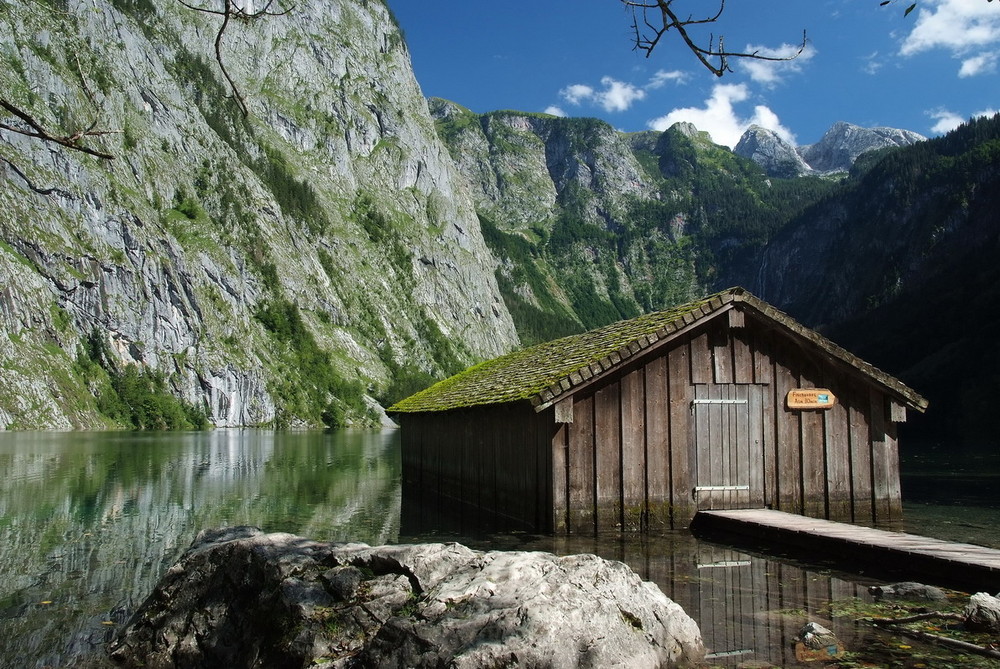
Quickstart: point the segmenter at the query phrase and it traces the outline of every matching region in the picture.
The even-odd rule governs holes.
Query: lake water
[[[70,666],[79,658],[98,652],[202,528],[251,524],[268,531],[289,531],[320,540],[380,543],[459,539],[474,548],[547,550],[562,554],[589,552],[624,561],[645,578],[655,582],[698,621],[717,665],[732,666],[749,660],[794,665],[793,636],[808,619],[832,626],[849,648],[871,643],[875,632],[832,614],[843,604],[868,597],[865,577],[758,555],[699,540],[683,530],[656,537],[556,538],[520,534],[458,537],[428,531],[400,535],[401,487],[398,431],[276,432],[253,430],[218,430],[200,433],[0,433],[0,667]],[[997,458],[947,469],[948,452],[930,452],[904,460],[904,492],[910,527],[946,538],[1000,546],[995,527]]]

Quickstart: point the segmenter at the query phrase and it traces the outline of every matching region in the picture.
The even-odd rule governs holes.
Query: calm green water
[[[400,499],[398,436],[397,432],[277,433],[264,431],[220,430],[190,434],[68,433],[0,433],[0,667],[64,666],[77,656],[98,649],[202,528],[251,524],[270,531],[290,531],[325,540],[385,543],[397,540]]]
[[[70,433],[0,433],[0,667],[72,666],[77,659],[101,652],[102,646],[152,588],[160,576],[203,528],[251,524],[268,531],[290,531],[321,540],[381,542],[460,539],[475,548],[538,549],[560,553],[591,552],[622,561],[659,586],[699,621],[709,650],[726,654],[715,662],[726,667],[750,660],[793,666],[792,637],[808,619],[832,626],[850,646],[867,644],[873,632],[830,615],[835,602],[867,597],[865,578],[741,552],[678,532],[661,537],[562,538],[509,535],[459,537],[424,530],[400,537],[401,498],[398,432],[277,433],[254,430],[219,430],[186,434]],[[917,484],[935,479],[940,461],[911,463],[915,476],[904,480],[904,490],[913,489],[916,502],[907,506],[923,530],[933,527],[967,530],[982,542],[983,532],[973,508],[995,513],[989,505],[979,506],[988,496],[990,485],[979,486],[976,498],[951,499],[966,505],[942,504]]]
[[[943,445],[917,445],[904,450],[901,463],[904,505],[904,531],[950,540],[1000,548],[1000,448],[984,446],[957,450]]]

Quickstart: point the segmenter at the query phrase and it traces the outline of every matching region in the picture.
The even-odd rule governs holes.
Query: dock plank
[[[869,574],[874,570],[971,592],[1000,590],[1000,550],[975,545],[952,542],[911,534],[808,517],[767,509],[699,511],[692,526],[698,532],[745,537],[757,543],[775,544],[796,549],[799,553],[825,559],[832,557],[851,566],[864,566]]]

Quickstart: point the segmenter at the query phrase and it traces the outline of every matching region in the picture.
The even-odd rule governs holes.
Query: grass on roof
[[[398,413],[427,412],[527,400],[563,379],[637,340],[659,331],[718,296],[714,295],[670,310],[647,314],[633,319],[614,323],[585,333],[572,335],[511,353],[479,364],[394,404],[388,411]]]

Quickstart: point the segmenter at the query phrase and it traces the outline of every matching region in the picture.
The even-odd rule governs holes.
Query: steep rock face
[[[440,133],[470,187],[480,216],[488,230],[487,240],[501,261],[497,274],[508,307],[514,312],[523,337],[531,341],[546,339],[682,302],[704,290],[695,272],[690,244],[684,238],[684,217],[678,208],[663,204],[662,179],[656,153],[661,133],[622,134],[600,120],[503,111],[479,115],[451,102],[431,99],[430,106]]]
[[[743,135],[734,150],[736,154],[752,160],[762,167],[769,176],[784,178],[793,178],[810,172],[811,168],[796,151],[796,149],[772,131],[753,124]]]
[[[819,171],[848,171],[859,156],[865,152],[891,147],[902,147],[926,140],[923,136],[911,131],[882,127],[864,128],[844,122],[838,122],[831,127],[817,143],[799,147],[798,152],[807,164],[813,169]]]
[[[557,189],[549,173],[546,148],[543,139],[532,130],[532,120],[525,116],[502,114],[479,117],[450,101],[433,98],[429,100],[430,110],[435,119],[449,127],[453,123],[454,130],[449,134],[451,153],[459,170],[468,182],[478,210],[495,221],[502,221],[505,227],[521,228],[549,219],[556,205]],[[504,151],[495,150],[498,143],[503,145]]]
[[[705,658],[698,625],[653,584],[643,581],[625,565],[589,555],[561,557],[539,552],[475,552],[457,543],[371,547],[360,544],[333,545],[286,534],[264,534],[252,527],[202,532],[186,553],[170,569],[108,650],[116,665],[130,667],[435,667],[534,666],[545,667],[612,666],[653,667],[692,666]]]
[[[0,17],[4,38],[0,82],[14,103],[63,135],[90,124],[115,132],[87,142],[117,157],[107,162],[8,132],[0,133],[0,297],[6,337],[0,337],[0,427],[66,428],[104,425],[77,359],[92,332],[109,348],[121,370],[133,365],[165,374],[170,391],[205,409],[214,424],[317,423],[323,402],[365,421],[364,402],[343,398],[328,375],[315,382],[315,360],[345,382],[376,393],[404,363],[431,374],[505,352],[519,341],[493,275],[496,261],[484,243],[471,199],[434,130],[399,32],[383,2],[352,0],[296,3],[289,15],[231,25],[223,42],[225,62],[251,112],[244,118],[213,59],[212,45],[219,18],[172,4],[69,1],[57,8],[26,2],[7,3]]]
[[[550,221],[557,213],[558,197],[571,185],[589,191],[594,196],[587,213],[592,222],[603,222],[621,210],[623,202],[630,197],[652,198],[656,189],[635,158],[625,137],[604,122],[594,119],[570,119],[516,112],[495,112],[479,116],[453,103],[433,98],[429,104],[460,170],[472,185],[477,208],[510,230]]]

